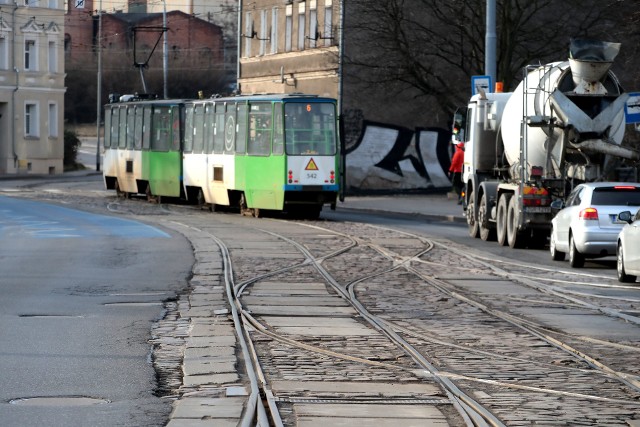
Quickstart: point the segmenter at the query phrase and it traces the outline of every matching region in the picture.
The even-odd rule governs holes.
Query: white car
[[[624,211],[618,215],[618,219],[627,223],[623,228],[618,237],[617,244],[617,268],[618,280],[621,282],[635,282],[640,273],[640,210],[633,216],[630,211]]]
[[[554,201],[552,207],[562,207],[553,219],[550,240],[550,250],[553,260],[563,260],[568,252],[570,265],[575,268],[582,267],[586,258],[596,258],[616,255],[618,235],[626,223],[618,218],[619,212],[628,211],[635,215],[640,205],[640,183],[604,182],[584,183],[575,187],[568,197],[564,206]]]

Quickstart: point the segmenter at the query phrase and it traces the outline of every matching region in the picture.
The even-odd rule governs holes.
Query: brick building
[[[107,13],[162,13],[166,6],[166,11],[180,11],[192,16],[214,24],[223,30],[225,66],[235,77],[237,56],[237,21],[238,0],[165,0],[161,1],[151,0],[102,0],[103,11]]]
[[[162,48],[162,37],[163,13],[126,13],[121,11],[114,13],[102,13],[102,54],[104,63],[121,62],[124,56],[131,58],[130,65],[134,63],[134,47],[137,53],[135,61],[139,63],[147,59],[155,45],[156,49],[150,63],[151,67],[161,64]],[[169,61],[174,63],[178,61],[183,62],[190,67],[204,66],[209,67],[219,67],[223,65],[224,53],[224,44],[222,30],[219,26],[178,10],[167,11],[167,35],[169,50]],[[65,51],[69,63],[93,61],[95,54],[95,43],[98,32],[98,23],[93,0],[85,0],[79,7],[76,1],[69,3],[69,11],[66,17]]]

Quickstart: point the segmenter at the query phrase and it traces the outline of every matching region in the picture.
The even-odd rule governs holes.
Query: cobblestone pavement
[[[614,282],[564,271],[545,271],[530,265],[489,260],[459,244],[356,223],[247,218],[227,213],[212,213],[180,205],[155,205],[137,200],[118,200],[107,192],[44,192],[40,190],[21,195],[139,219],[179,231],[192,242],[196,259],[188,293],[166,303],[167,315],[153,328],[154,362],[159,373],[159,392],[173,400],[174,409],[169,425],[236,425],[249,406],[251,390],[239,337],[250,337],[250,352],[259,363],[263,397],[277,406],[283,425],[464,425],[465,407],[478,405],[505,425],[636,425],[640,417],[638,363],[640,335],[638,331],[636,289],[632,286],[616,288],[617,296],[604,298],[596,292],[583,292],[584,284],[612,287]],[[239,333],[231,315],[233,300],[227,296],[222,248],[228,250],[233,268],[232,285],[245,320]],[[400,336],[409,346],[401,348],[385,328]],[[446,387],[451,380],[460,392]],[[430,363],[428,368],[418,360],[423,357]],[[459,260],[462,253],[466,258],[463,268]]]

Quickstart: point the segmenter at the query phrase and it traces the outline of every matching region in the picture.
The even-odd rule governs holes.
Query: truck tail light
[[[525,186],[523,193],[523,206],[550,206],[551,202],[551,198],[547,189],[542,187]]]

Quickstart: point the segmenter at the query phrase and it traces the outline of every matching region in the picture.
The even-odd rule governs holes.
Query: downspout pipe
[[[12,93],[12,106],[11,127],[12,151],[14,159],[14,168],[18,169],[18,158],[16,144],[16,94],[19,88],[19,70],[16,65],[16,45],[15,41],[16,37],[16,15],[18,7],[17,1],[14,1],[12,15],[12,65],[15,75],[15,87]]]

